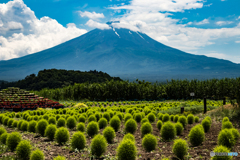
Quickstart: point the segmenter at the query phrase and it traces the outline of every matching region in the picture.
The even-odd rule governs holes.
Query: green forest
[[[91,70],[87,72],[86,71],[84,72],[71,70],[45,69],[40,71],[39,71],[37,76],[34,74],[29,75],[25,77],[25,79],[17,81],[18,82],[11,82],[1,81],[0,84],[0,88],[4,89],[8,87],[18,87],[22,89],[31,90],[40,90],[44,88],[48,88],[50,89],[55,88],[59,88],[71,85],[73,85],[76,83],[82,83],[86,82],[91,83],[99,83],[107,81],[107,80],[122,81],[119,77],[112,77],[108,74],[101,71]]]

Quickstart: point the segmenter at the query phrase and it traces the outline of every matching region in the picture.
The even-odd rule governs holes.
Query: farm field
[[[228,151],[239,153],[240,146],[239,137],[239,121],[234,121],[230,122],[227,118],[223,118],[230,114],[229,109],[224,109],[232,106],[228,103],[222,108],[222,101],[207,101],[208,112],[202,115],[203,109],[203,101],[197,100],[195,101],[133,101],[111,102],[86,102],[80,103],[76,101],[61,101],[60,103],[67,107],[63,109],[53,109],[49,108],[45,109],[40,108],[34,111],[27,110],[23,112],[5,112],[0,114],[0,144],[0,159],[21,159],[17,146],[11,150],[9,148],[11,133],[16,132],[20,133],[21,141],[28,140],[31,146],[29,156],[33,159],[34,151],[38,148],[46,160],[60,159],[59,155],[69,160],[86,159],[123,159],[155,160],[160,159],[177,159],[182,156],[173,151],[175,140],[180,139],[185,141],[186,152],[183,159],[211,159],[210,153],[215,148],[221,144],[227,145],[230,149],[224,148]],[[223,128],[228,128],[223,131],[229,131],[231,140],[234,142],[229,144],[223,140],[219,142],[219,136]],[[204,138],[201,138],[201,134],[190,134],[196,139],[203,140],[197,143],[189,137],[190,133],[194,128],[198,128]],[[185,107],[185,112],[180,114],[180,107]],[[181,149],[185,146],[181,144],[183,146],[177,148],[181,153],[185,153]],[[233,159],[239,159],[240,155],[231,157]],[[5,130],[6,139],[2,138]],[[127,152],[123,148],[129,147]],[[146,137],[151,137],[149,142]],[[127,144],[134,144],[122,147]],[[235,128],[235,131],[229,128]],[[145,137],[145,143],[142,142]],[[132,134],[135,140],[131,137]],[[229,140],[229,133],[227,137]]]

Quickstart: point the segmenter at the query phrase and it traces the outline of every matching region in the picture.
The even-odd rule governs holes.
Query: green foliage
[[[187,120],[188,124],[193,124],[194,122],[194,115],[193,114],[189,114],[187,117]]]
[[[221,146],[216,146],[213,150],[213,152],[217,153],[215,152],[222,153],[227,153],[231,152],[231,150],[224,146],[220,145]],[[213,160],[231,160],[232,158],[232,156],[214,156],[210,159]]]
[[[194,146],[199,146],[204,141],[205,137],[204,128],[203,129],[202,125],[198,124],[199,125],[196,125],[192,128],[191,129],[188,136],[189,138],[190,143]]]
[[[177,135],[181,135],[181,134],[184,129],[181,123],[180,122],[176,122],[178,123],[175,123],[176,133]]]
[[[151,123],[147,122],[143,124],[142,123],[141,129],[141,133],[143,138],[145,134],[153,133],[151,132],[153,131]]]
[[[183,125],[184,129],[187,124],[187,118],[185,116],[181,116],[178,118],[178,122],[179,122]]]
[[[58,128],[54,136],[55,139],[57,143],[59,143],[61,146],[64,142],[65,144],[69,139],[69,135],[70,137],[68,129],[63,127],[59,127],[61,128]]]
[[[169,114],[165,113],[167,114],[164,114],[162,118],[162,122],[166,122],[170,120],[170,118]]]
[[[199,117],[197,116],[194,117],[194,122],[197,123],[199,122]]]
[[[4,133],[2,133],[0,137],[0,141],[2,144],[6,144],[6,141],[9,134],[6,132]]]
[[[81,122],[77,124],[77,131],[85,132],[85,124]]]
[[[48,125],[45,131],[45,136],[48,137],[49,140],[53,140],[57,129],[56,125],[52,124]]]
[[[32,132],[35,133],[36,132],[36,128],[37,122],[35,120],[31,120],[33,121],[30,121],[28,125],[28,130],[27,128],[28,132]]]
[[[26,121],[24,121],[21,125],[21,130],[23,131],[27,131],[28,129],[28,125],[30,124]]]
[[[36,126],[36,129],[37,133],[38,133],[42,136],[44,136],[45,130],[48,125],[48,124],[47,120],[43,119],[39,121],[38,122]]]
[[[135,120],[133,119],[129,119],[125,124],[125,131],[128,133],[133,133],[131,134],[135,133],[135,132],[137,129],[137,124]]]
[[[86,138],[84,134],[81,132],[79,131],[74,133],[72,138],[71,141],[71,146],[73,150],[77,149],[80,150],[84,149],[84,148],[86,144]]]
[[[17,120],[14,120],[12,124],[13,129],[14,128],[17,128],[18,122]]]
[[[98,122],[99,128],[101,129],[106,127],[108,123],[107,119],[105,118],[101,118]]]
[[[229,121],[229,118],[228,117],[224,117],[222,121],[222,123],[225,122]]]
[[[119,145],[117,149],[117,152],[118,160],[136,160],[137,153],[137,149],[135,145],[135,141],[134,143],[131,139],[124,139]]]
[[[57,122],[57,126],[58,128],[63,127],[65,127],[66,123],[66,120],[63,118],[59,118]]]
[[[79,122],[85,123],[86,119],[85,117],[81,115],[79,118]]]
[[[13,117],[12,119],[11,117],[8,121],[7,125],[10,129],[11,128],[14,121]]]
[[[239,139],[240,135],[239,131],[237,130],[239,129],[232,128],[231,130],[235,140],[237,141]]]
[[[123,138],[123,140],[129,139],[134,142],[135,142],[135,138],[133,134],[129,133],[127,133]]]
[[[87,129],[87,134],[91,137],[95,136],[94,135],[98,134],[99,129],[98,124],[97,122],[93,121],[89,123],[88,122]]]
[[[233,126],[231,122],[230,121],[226,121],[222,123],[222,129],[229,129],[233,128]]]
[[[157,140],[155,136],[151,134],[146,134],[143,139],[142,142],[142,144],[144,148],[147,152],[152,152],[150,151],[155,150],[157,144]]]
[[[209,121],[210,120],[205,118],[204,121],[203,119],[201,123],[204,129],[204,131],[205,133],[209,131],[211,126],[211,122]]]
[[[19,159],[25,159],[23,160],[28,159],[30,158],[30,156],[32,147],[29,141],[25,140],[21,141],[17,146],[16,149],[16,153]]]
[[[44,160],[45,159],[44,154],[41,150],[37,149],[38,150],[33,151],[30,157],[30,160]]]
[[[103,135],[97,134],[99,135],[97,135],[92,139],[91,146],[90,145],[92,155],[94,155],[98,157],[99,157],[104,154],[105,151],[106,153],[107,147],[107,142]]]
[[[141,124],[146,123],[144,122],[149,122],[148,118],[144,118],[141,120]]]
[[[156,118],[156,117],[153,113],[149,113],[147,116],[148,119],[150,123],[151,123],[155,122]]]
[[[8,122],[8,121],[10,118],[9,117],[5,117],[3,120],[3,125],[7,126]]]
[[[6,144],[11,151],[14,151],[16,148],[18,144],[19,144],[22,139],[20,133],[16,132],[12,132],[12,133],[8,135],[6,140]]]
[[[121,122],[118,116],[114,116],[110,121],[110,125],[115,131],[116,133],[119,129],[121,124]]]
[[[188,150],[188,146],[186,141],[182,139],[176,139],[175,141],[174,139],[173,149],[173,153],[180,159],[184,159],[184,156],[187,154]]]
[[[70,130],[71,129],[75,128],[77,123],[75,118],[72,116],[73,117],[68,117],[67,120],[67,126]],[[94,116],[94,118],[95,118],[95,117]]]
[[[63,156],[58,156],[53,159],[54,160],[65,160],[67,159]]]
[[[222,145],[225,146],[229,148],[231,148],[235,145],[236,141],[234,138],[234,136],[232,132],[232,130],[228,129],[224,129],[222,130],[221,130],[218,136],[218,145]]]
[[[175,126],[172,122],[168,121],[169,122],[165,122],[162,127],[161,131],[161,135],[163,139],[164,140],[166,141],[174,139],[176,135],[176,130]]]
[[[56,122],[56,118],[54,117],[50,117],[48,120],[49,125],[50,124],[54,124],[55,126]]]
[[[204,118],[207,119],[210,121],[211,125],[212,123],[212,121],[211,117],[207,116]]]
[[[2,127],[0,127],[0,137],[3,133],[7,133],[6,129]]]
[[[157,125],[158,130],[160,131],[162,127],[162,123],[163,124],[161,120],[158,120]]]
[[[141,113],[136,113],[134,117],[134,118],[137,123],[141,122],[142,118],[142,117]]]
[[[110,119],[110,114],[108,112],[104,112],[103,114],[103,118],[105,118],[109,123]]]
[[[125,123],[130,119],[132,119],[133,118],[131,114],[127,113],[124,118]]]
[[[103,135],[107,141],[108,143],[112,143],[115,137],[116,137],[115,132],[115,130],[111,127],[106,127],[103,131]]]
[[[92,115],[88,117],[88,122],[94,121],[97,122],[97,118],[94,116],[96,115]]]

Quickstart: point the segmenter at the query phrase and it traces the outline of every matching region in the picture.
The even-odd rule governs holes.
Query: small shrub
[[[65,160],[67,159],[63,156],[58,156],[53,159],[54,160]]]
[[[175,141],[174,139],[173,149],[173,153],[180,159],[184,159],[184,156],[187,154],[188,150],[188,146],[186,141],[182,139],[176,139]]]
[[[81,122],[79,123],[78,123],[77,127],[77,131],[85,132],[85,124]]]
[[[48,120],[49,125],[50,124],[54,124],[55,126],[56,122],[56,118],[54,117],[50,117]]]
[[[76,119],[73,117],[68,117],[67,120],[67,127],[70,129],[72,129],[76,127]],[[94,118],[95,118],[95,117],[94,116]]]
[[[141,126],[141,133],[143,138],[145,134],[153,133],[151,132],[153,131],[151,123],[147,122],[145,123]]]
[[[36,128],[35,130],[37,123],[35,120],[33,120],[29,122],[28,128],[28,132],[32,132],[35,133],[36,132]]]
[[[142,142],[142,144],[144,148],[147,152],[152,152],[150,151],[155,150],[157,144],[157,140],[155,136],[151,134],[146,134],[143,139]]]
[[[158,115],[158,119],[162,121],[163,115],[165,114],[159,113]]]
[[[11,151],[14,151],[16,148],[18,144],[19,144],[22,139],[20,133],[16,132],[12,132],[12,133],[8,135],[6,140],[6,144]]]
[[[205,136],[204,130],[202,126],[202,125],[198,124],[199,125],[196,125],[192,128],[191,129],[188,136],[189,136],[189,140],[190,142],[193,146],[197,146],[201,144],[202,144],[203,140],[204,142]]]
[[[199,117],[197,116],[194,117],[194,122],[197,123],[199,122]]]
[[[30,160],[44,160],[45,159],[44,154],[41,150],[37,149],[38,150],[33,151],[30,157]]]
[[[6,128],[0,127],[0,137],[3,133],[7,133],[8,132],[4,129]]]
[[[26,121],[24,121],[21,125],[21,130],[23,131],[27,131],[29,123]]]
[[[213,150],[213,152],[223,153],[223,152],[227,153],[231,152],[231,150],[224,146],[220,145],[221,146],[216,146]],[[214,156],[210,159],[215,160],[231,160],[232,158],[232,156]]]
[[[37,133],[38,133],[42,136],[44,136],[45,130],[48,124],[47,120],[43,119],[41,120],[37,123],[36,128]]]
[[[60,145],[67,142],[69,139],[69,132],[67,128],[61,127],[59,128],[58,128],[54,136],[55,139],[57,143],[61,144]]]
[[[133,119],[129,119],[125,124],[125,131],[128,133],[133,133],[131,134],[135,133],[135,132],[137,129],[137,124],[135,120]]]
[[[174,121],[174,115],[170,115],[170,119],[173,123]]]
[[[13,117],[12,119],[11,117],[8,121],[7,125],[10,129],[11,128],[14,121]]]
[[[146,122],[149,122],[148,118],[143,118],[141,121],[141,125]]]
[[[57,129],[56,125],[52,124],[48,125],[45,131],[45,136],[48,137],[49,140],[53,140]]]
[[[99,157],[104,154],[105,151],[106,153],[107,147],[107,142],[103,135],[97,134],[99,135],[97,135],[92,139],[91,146],[90,145],[92,155],[94,155],[98,157]]]
[[[218,136],[218,145],[222,145],[228,147],[228,148],[232,148],[235,144],[236,142],[233,135],[231,130],[229,129],[223,129],[225,130],[221,130]]]
[[[193,124],[194,122],[194,115],[193,114],[189,114],[187,117],[187,120],[188,124]]]
[[[6,140],[9,134],[6,132],[2,134],[1,134],[0,138],[0,142],[3,144],[6,144]]]
[[[162,118],[162,122],[166,122],[170,120],[169,114],[165,113],[167,114],[164,114]]]
[[[150,123],[151,123],[155,122],[156,118],[156,117],[153,113],[149,113],[147,117]]]
[[[136,160],[137,153],[137,149],[134,142],[130,139],[126,139],[122,141],[119,145],[117,149],[117,154],[118,160]]]
[[[101,113],[95,113],[96,121],[97,123],[102,116]]]
[[[115,131],[116,133],[119,129],[121,124],[120,118],[119,120],[118,116],[114,116],[110,121],[110,125]]]
[[[183,125],[184,129],[187,124],[187,118],[185,116],[181,116],[178,118],[178,122],[179,122]]]
[[[85,123],[86,119],[82,114],[79,118],[79,122]]]
[[[207,133],[210,129],[211,125],[211,121],[210,123],[209,119],[204,119],[204,121],[203,119],[201,123],[204,129],[204,132]]]
[[[142,119],[142,115],[140,113],[136,113],[134,118],[137,123],[141,122]]]
[[[84,148],[86,144],[86,140],[85,135],[81,132],[79,131],[74,133],[72,138],[71,141],[71,146],[73,150],[77,149],[80,150],[84,149]]]
[[[9,117],[5,117],[3,120],[3,125],[7,126],[8,122],[8,121],[10,118]]]
[[[203,119],[208,119],[212,125],[212,119],[208,116],[207,116]]]
[[[237,129],[233,128],[231,130],[235,140],[237,141],[239,139],[240,135],[239,131]]]
[[[18,158],[23,159],[29,159],[30,157],[32,147],[29,141],[25,140],[21,141],[17,146],[16,149],[16,153],[18,157]]]
[[[66,120],[63,118],[59,118],[57,122],[57,126],[58,128],[63,127],[65,127],[66,123]]]
[[[127,113],[124,118],[125,123],[130,119],[132,119],[133,118],[131,114]]]
[[[160,131],[162,127],[162,121],[160,120],[158,120],[157,125],[158,130]]]
[[[123,117],[124,116],[120,113],[115,114],[118,116],[121,121],[122,121]]]
[[[129,133],[127,133],[123,138],[123,140],[129,139],[134,142],[135,142],[135,138],[133,134]]]
[[[223,122],[222,125],[222,129],[229,129],[233,128],[233,126],[231,122],[229,121],[225,121],[227,122]]]
[[[92,137],[97,134],[98,134],[99,126],[98,128],[98,123],[94,121],[93,121],[89,123],[88,122],[87,129],[87,134],[91,137]]]
[[[176,122],[178,123],[175,123],[176,133],[177,135],[181,135],[182,132],[184,128],[183,127],[181,123],[180,122]]]
[[[176,134],[176,129],[173,123],[171,122],[165,122],[162,127],[161,131],[161,135],[164,141],[165,140],[171,140],[175,138]]]
[[[18,122],[17,120],[14,120],[12,124],[13,129],[14,128],[17,128]]]
[[[110,119],[110,114],[108,112],[104,112],[103,114],[103,118],[105,118],[109,123]]]
[[[101,118],[98,122],[99,128],[101,129],[106,127],[108,123],[107,119],[105,118]]]
[[[222,123],[225,122],[229,121],[229,118],[228,117],[224,117],[222,121]]]
[[[111,127],[106,127],[103,131],[103,135],[107,141],[108,143],[112,143],[115,137],[116,137],[115,132],[115,130]]]
[[[19,121],[17,126],[18,130],[21,130],[21,125],[24,120],[21,120]]]
[[[94,121],[97,122],[97,118],[94,116],[96,115],[92,115],[88,117],[88,122]]]

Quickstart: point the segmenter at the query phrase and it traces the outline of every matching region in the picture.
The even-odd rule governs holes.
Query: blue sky
[[[229,60],[235,63],[240,63],[240,12],[239,8],[240,4],[240,0],[146,0],[90,0],[31,0],[15,0],[11,1],[5,0],[0,0],[0,60],[4,60],[19,57],[49,48],[81,35],[95,28],[107,29],[106,22],[112,20],[120,20],[121,24],[114,26],[117,28],[128,28],[134,30],[138,30],[148,35],[154,39],[162,43],[189,53],[219,58]]]

